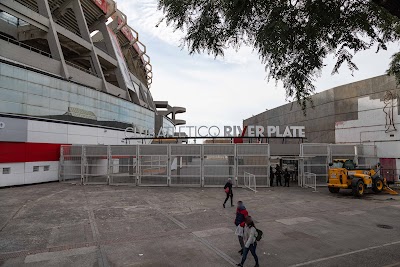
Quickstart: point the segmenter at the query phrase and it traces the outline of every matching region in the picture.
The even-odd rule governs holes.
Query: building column
[[[103,36],[103,40],[105,44],[107,52],[111,57],[118,61],[117,55],[118,51],[115,51],[113,46],[111,37],[109,31],[108,31],[105,19],[104,19],[97,24],[95,29],[99,30]],[[130,97],[130,95],[124,79],[120,68],[116,67],[114,71],[116,76],[119,87],[127,91],[127,96]]]
[[[95,71],[99,78],[102,79],[103,86],[102,91],[108,91],[106,81],[97,55],[95,51],[95,48],[92,41],[88,27],[86,21],[81,4],[79,0],[73,0],[72,2],[72,6],[77,22],[80,31],[81,37],[91,44],[91,49],[90,53],[91,63],[92,64]]]
[[[37,0],[38,7],[39,9],[39,13],[49,19],[49,27],[48,32],[46,36],[53,59],[60,61],[61,65],[60,72],[61,76],[67,79],[69,79],[69,73],[65,61],[62,50],[55,27],[54,21],[53,21],[48,2],[48,0]]]

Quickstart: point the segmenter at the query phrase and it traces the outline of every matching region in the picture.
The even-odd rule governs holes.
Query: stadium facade
[[[264,127],[273,126],[278,126],[282,129],[288,126],[303,126],[305,130],[305,140],[284,138],[273,139],[261,138],[261,142],[276,143],[297,143],[301,142],[308,143],[353,144],[375,145],[377,155],[387,178],[392,181],[398,181],[400,173],[400,104],[399,97],[400,91],[393,77],[384,75],[380,76],[340,86],[312,95],[313,108],[309,106],[305,111],[306,115],[297,103],[290,103],[264,112],[244,120],[244,126],[259,125]]]
[[[121,145],[127,127],[134,127],[136,136],[142,135],[141,129],[152,129],[156,131],[161,127],[173,127],[186,122],[176,118],[176,114],[185,112],[185,108],[170,106],[167,101],[153,101],[150,89],[153,75],[149,57],[146,52],[146,46],[140,41],[138,33],[127,24],[127,17],[122,11],[118,10],[116,2],[109,0],[1,0],[0,5],[0,186],[16,185],[58,180],[58,169],[60,145],[69,144],[90,144]]]

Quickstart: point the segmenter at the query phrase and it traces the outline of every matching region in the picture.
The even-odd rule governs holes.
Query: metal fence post
[[[84,184],[84,180],[85,166],[86,154],[85,147],[86,146],[82,145],[81,156],[81,184]]]
[[[112,171],[112,154],[111,147],[109,144],[107,147],[107,182],[105,183],[110,184],[111,184],[111,183],[110,179],[111,181]]]
[[[314,174],[314,189],[315,191],[314,192],[318,191],[317,190],[316,178],[316,174]]]
[[[357,165],[359,165],[359,156],[358,158],[359,154],[358,156],[359,150],[358,152],[358,147],[356,144],[354,147],[354,163]]]
[[[298,163],[298,186],[302,187],[302,183],[304,171],[304,157],[303,144],[300,144],[300,157]]]
[[[141,169],[140,164],[141,166],[140,161],[140,145],[138,145],[140,144],[136,145],[136,186],[139,186],[140,185]]]
[[[64,161],[64,148],[62,145],[60,148],[60,157],[58,167],[58,179],[61,183],[62,179],[61,176],[62,172],[62,168]]]
[[[204,187],[205,186],[204,175],[205,175],[204,170],[204,158],[205,160],[204,151],[204,145],[201,145],[200,159],[201,176],[200,187]]]
[[[270,173],[271,164],[270,151],[270,146],[271,145],[267,144],[267,187],[270,187],[271,182]]]
[[[167,156],[168,154],[167,161],[167,186],[171,186],[171,170],[172,166],[171,155],[171,144],[168,144],[167,147]],[[159,162],[161,161],[161,156],[159,156]],[[177,164],[177,168],[179,168],[178,162]],[[159,168],[160,168],[161,163],[159,163]]]
[[[328,174],[329,172],[329,163],[333,162],[332,151],[332,144],[328,144],[327,148],[327,152],[328,156],[327,155],[326,171],[325,173]],[[326,182],[328,182],[328,178],[329,180],[328,176]]]
[[[239,187],[238,174],[238,157],[237,144],[234,144],[234,158],[233,162],[234,166],[233,165],[234,174],[233,176],[235,181],[236,187]]]

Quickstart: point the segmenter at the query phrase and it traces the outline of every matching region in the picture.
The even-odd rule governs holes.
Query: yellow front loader
[[[359,197],[363,196],[366,189],[372,189],[375,193],[379,193],[385,191],[391,194],[398,194],[397,192],[388,187],[386,180],[380,176],[380,166],[378,162],[376,169],[369,168],[367,169],[357,168],[355,163],[351,160],[347,159],[335,159],[330,165],[328,176],[328,188],[331,193],[338,193],[342,189],[351,189],[354,196]]]

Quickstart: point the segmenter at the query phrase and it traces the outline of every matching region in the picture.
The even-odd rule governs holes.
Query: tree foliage
[[[352,60],[354,54],[360,51],[369,49],[376,44],[378,49],[385,49],[388,42],[398,40],[400,36],[399,20],[384,9],[373,2],[368,0],[158,0],[158,6],[164,13],[164,20],[170,25],[185,32],[183,45],[187,46],[191,54],[206,52],[215,56],[223,56],[226,48],[231,47],[238,48],[242,45],[252,46],[258,53],[262,62],[265,66],[269,78],[282,81],[288,98],[294,97],[305,109],[307,101],[315,90],[313,82],[324,65],[323,60],[330,54],[334,54],[337,60],[331,74],[337,73],[339,69],[344,63],[353,71],[358,69],[356,65]],[[397,56],[397,64],[394,68],[400,69],[400,56]]]

